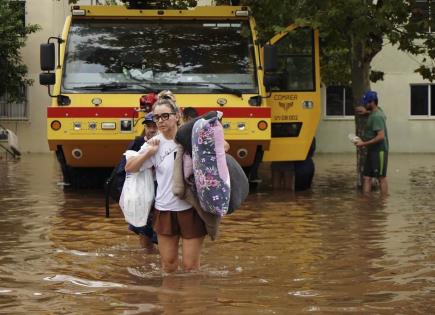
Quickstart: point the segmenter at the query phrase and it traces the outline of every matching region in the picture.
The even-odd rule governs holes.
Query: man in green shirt
[[[388,154],[389,147],[386,123],[386,116],[380,107],[378,107],[378,97],[376,91],[367,91],[363,97],[363,103],[366,108],[370,112],[364,132],[363,139],[355,144],[358,147],[367,146],[367,155],[366,162],[364,166],[363,177],[363,191],[365,194],[370,193],[371,190],[372,178],[377,178],[379,181],[380,190],[383,195],[388,195],[388,185],[386,176],[387,172]]]

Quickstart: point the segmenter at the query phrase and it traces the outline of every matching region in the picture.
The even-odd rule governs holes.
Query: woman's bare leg
[[[187,239],[182,239],[183,267],[184,271],[188,271],[199,270],[200,264],[200,257],[202,246],[204,240],[204,236],[199,238]],[[159,241],[160,243],[160,238]]]
[[[161,263],[163,271],[168,273],[172,273],[178,270],[178,251],[179,237],[178,235],[174,236],[170,236],[158,234],[158,247],[161,258]]]

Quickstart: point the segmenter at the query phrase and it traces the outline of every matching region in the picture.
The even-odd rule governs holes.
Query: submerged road
[[[306,313],[327,314],[435,314],[435,159],[433,155],[391,155],[389,163],[390,197],[382,198],[375,192],[371,198],[362,197],[355,187],[355,157],[351,155],[315,155],[316,173],[312,190],[299,193],[271,191],[268,165],[264,165],[260,172],[264,179],[257,192],[251,194],[240,210],[224,218],[217,242],[206,240],[202,258],[202,271],[198,274],[179,274],[161,277],[158,254],[146,254],[140,249],[136,236],[129,232],[116,204],[111,205],[111,218],[105,218],[103,194],[99,191],[69,191],[59,184],[61,177],[55,158],[50,154],[23,155],[20,161],[0,160],[0,313],[11,314],[216,314],[301,314]]]

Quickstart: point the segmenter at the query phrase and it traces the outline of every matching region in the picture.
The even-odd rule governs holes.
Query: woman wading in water
[[[174,140],[177,131],[180,118],[180,113],[172,93],[168,91],[162,91],[153,107],[153,119],[157,125],[159,134],[146,142],[139,151],[139,155],[131,158],[126,162],[125,172],[136,172],[141,169],[154,167],[156,171],[156,178],[158,185],[155,200],[155,210],[153,220],[153,227],[157,235],[162,267],[163,271],[169,273],[177,271],[179,262],[178,253],[179,241],[182,240],[182,263],[184,271],[198,270],[200,266],[200,255],[206,231],[204,223],[195,210],[189,203],[176,197],[172,191],[172,181],[175,157],[177,145]]]

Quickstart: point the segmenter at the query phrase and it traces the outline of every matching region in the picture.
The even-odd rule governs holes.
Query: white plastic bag
[[[361,138],[352,133],[349,133],[348,136],[349,140],[353,143],[355,144],[356,143],[362,140],[361,139]]]
[[[135,173],[127,173],[121,194],[119,204],[123,212],[126,221],[136,227],[141,227],[146,225],[148,217],[154,198],[154,181],[152,171],[151,169],[145,169]],[[124,153],[127,159],[138,154],[136,151],[129,150]]]

